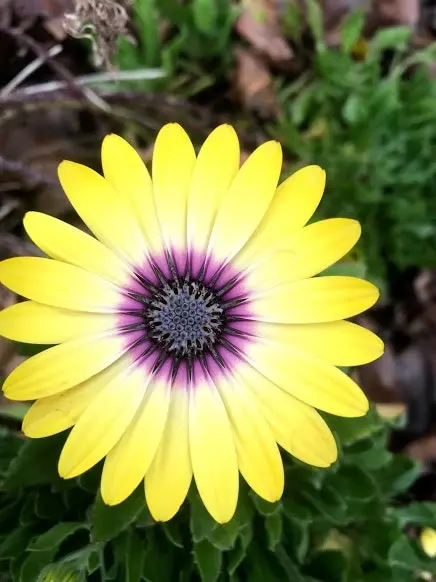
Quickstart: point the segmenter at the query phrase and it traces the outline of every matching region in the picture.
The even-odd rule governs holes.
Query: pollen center
[[[169,354],[178,357],[194,357],[210,350],[214,345],[222,333],[224,326],[224,311],[217,296],[207,287],[201,283],[191,282],[167,284],[154,293],[145,311],[144,316],[149,338]]]

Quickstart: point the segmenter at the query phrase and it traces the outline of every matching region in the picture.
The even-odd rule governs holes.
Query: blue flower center
[[[192,281],[183,283],[166,284],[154,293],[144,313],[145,320],[149,338],[166,352],[177,357],[195,357],[211,349],[217,341],[223,330],[225,323],[224,310],[219,300],[211,290],[201,283]]]

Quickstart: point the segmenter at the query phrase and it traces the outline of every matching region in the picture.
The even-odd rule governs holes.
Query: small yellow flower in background
[[[428,527],[423,529],[420,535],[420,539],[422,547],[425,553],[431,558],[436,557],[436,530]]]
[[[69,200],[96,238],[48,215],[30,211],[23,221],[30,238],[51,258],[19,257],[0,262],[0,280],[9,288],[30,300],[5,309],[0,315],[0,334],[23,343],[59,344],[25,361],[9,375],[2,389],[11,400],[36,400],[24,419],[23,430],[28,437],[41,438],[72,428],[59,460],[59,472],[64,479],[78,476],[105,458],[101,481],[101,494],[107,505],[122,503],[144,479],[146,501],[155,520],[168,520],[179,510],[194,477],[201,498],[214,519],[223,524],[232,518],[238,499],[239,472],[256,493],[271,503],[282,496],[285,473],[277,444],[302,461],[318,467],[329,467],[337,458],[336,442],[317,409],[347,418],[366,414],[369,402],[357,385],[335,366],[355,366],[379,358],[384,346],[376,334],[345,320],[373,306],[379,291],[367,281],[345,276],[313,277],[344,256],[360,238],[360,225],[354,220],[334,218],[306,226],[322,198],[326,173],[317,166],[304,167],[278,186],[282,157],[280,144],[271,141],[261,145],[241,167],[238,137],[230,125],[219,126],[208,136],[197,157],[186,132],[177,124],[168,124],[159,132],[154,149],[151,176],[134,148],[116,134],[105,137],[102,147],[103,176],[82,165],[67,161],[59,165],[59,178]]]

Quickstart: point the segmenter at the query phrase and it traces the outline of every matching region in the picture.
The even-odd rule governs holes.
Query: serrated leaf
[[[419,476],[421,472],[421,466],[417,461],[405,456],[397,454],[392,459],[390,463],[377,472],[377,479],[382,489],[392,494],[396,493],[400,493],[407,490],[416,480]]]
[[[316,578],[322,577],[323,582],[346,582],[347,577],[348,565],[347,559],[341,551],[333,550],[325,550],[314,555],[311,561],[306,568],[308,573]]]
[[[43,572],[44,568],[50,564],[54,558],[57,548],[34,553],[30,553],[24,561],[20,571],[19,582],[33,582],[38,579],[39,575]]]
[[[340,29],[341,45],[344,52],[349,53],[351,52],[354,46],[359,39],[361,35],[365,21],[365,12],[361,9],[354,9],[344,19],[341,25]]]
[[[393,27],[383,28],[376,32],[376,33],[371,41],[369,48],[369,57],[378,57],[380,52],[389,49],[395,49],[403,52],[406,49],[412,34],[412,29],[407,26],[395,26]]]
[[[423,551],[418,548],[416,541],[411,540],[404,535],[395,541],[389,551],[388,558],[388,564],[392,567],[396,567],[413,572],[427,571],[436,576],[436,563],[434,559],[432,559],[425,555]]]
[[[89,493],[96,494],[100,485],[102,469],[102,465],[103,464],[99,463],[81,475],[77,478],[77,482],[80,487]]]
[[[26,527],[20,527],[12,532],[0,545],[0,559],[13,558],[23,555],[31,538],[35,535],[35,531],[31,525]]]
[[[210,533],[207,537],[207,540],[220,550],[225,551],[233,548],[242,526],[240,525],[237,514],[235,514],[231,521],[223,525],[217,525]]]
[[[156,528],[148,531],[145,551],[144,564],[142,576],[146,582],[174,582],[175,577],[174,570],[179,566],[174,564],[174,547],[168,543],[166,539],[162,539]]]
[[[181,528],[181,523],[173,519],[168,522],[163,523],[162,526],[163,531],[170,542],[175,546],[180,548],[184,548],[184,543]]]
[[[66,438],[64,434],[42,439],[30,439],[21,447],[17,457],[11,463],[5,476],[5,480],[3,484],[4,489],[13,491],[22,487],[27,487],[36,485],[52,483],[57,481],[61,481],[57,471],[57,464],[60,453]]]
[[[234,575],[237,570],[244,560],[246,556],[247,550],[247,545],[245,545],[241,539],[238,539],[235,548],[230,551],[227,555],[227,571],[230,576]]]
[[[432,502],[414,502],[406,506],[393,509],[392,514],[398,521],[400,528],[410,524],[429,527],[435,529],[436,529],[436,503]]]
[[[35,582],[85,582],[85,577],[83,573],[77,570],[71,565],[64,563],[59,563],[55,564],[51,564],[44,568]]]
[[[277,512],[277,513],[270,515],[265,518],[265,528],[267,536],[269,549],[274,552],[277,546],[281,541],[282,534],[283,530],[283,521],[281,513]]]
[[[28,496],[21,509],[19,517],[19,521],[22,526],[27,526],[32,524],[39,520],[35,514],[35,502],[36,496],[33,492],[28,494]]]
[[[222,565],[222,552],[206,540],[194,544],[194,560],[198,570],[202,582],[216,582],[220,576]]]
[[[190,514],[190,525],[193,542],[199,542],[204,540],[210,536],[212,532],[218,525],[213,519],[207,511],[197,492],[192,490],[189,494]]]
[[[346,518],[346,504],[342,497],[331,487],[325,486],[322,491],[322,495],[317,491],[310,487],[305,488],[301,493],[301,496],[320,512],[323,516],[334,523],[342,523]]]
[[[134,529],[130,529],[128,533],[127,542],[127,547],[125,561],[126,577],[124,582],[140,582],[142,578],[145,556],[145,542]]]
[[[37,552],[55,549],[60,546],[61,543],[80,529],[88,529],[87,524],[80,522],[62,522],[52,527],[51,529],[40,535],[28,546],[28,551]]]
[[[345,497],[363,502],[367,501],[373,498],[378,492],[376,485],[370,475],[359,468],[355,466],[341,466],[335,474],[331,476],[330,483],[333,487]]]
[[[263,516],[273,515],[278,512],[282,510],[282,505],[280,501],[275,502],[271,503],[261,498],[257,495],[254,492],[250,491],[250,495],[253,501],[256,511]]]
[[[87,561],[86,569],[89,575],[96,571],[101,567],[102,555],[101,551],[98,549],[96,549],[89,553],[89,555]]]
[[[60,521],[65,514],[67,510],[64,504],[61,496],[52,493],[44,490],[37,492],[34,505],[35,515],[40,519],[55,521],[55,522]]]
[[[107,541],[114,538],[131,524],[139,515],[144,508],[145,502],[144,489],[142,483],[125,501],[118,505],[112,506],[105,505],[101,497],[101,493],[98,493],[91,511],[91,534],[94,541],[101,542]]]
[[[309,532],[309,522],[300,521],[288,518],[283,527],[283,539],[286,540],[286,548],[292,548],[292,553],[295,557],[295,559],[299,564],[304,563],[308,552],[310,543]]]

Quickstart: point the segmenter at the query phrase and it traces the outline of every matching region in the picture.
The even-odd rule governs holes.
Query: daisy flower
[[[360,236],[360,225],[352,219],[330,219],[306,225],[321,200],[326,173],[316,165],[303,168],[278,185],[282,161],[281,145],[273,141],[262,144],[240,167],[239,142],[233,127],[221,125],[208,136],[197,156],[192,143],[178,123],[163,126],[155,142],[151,175],[135,150],[123,138],[109,134],[102,143],[103,176],[83,165],[64,160],[59,167],[59,179],[69,200],[95,238],[49,215],[29,211],[23,221],[28,235],[49,258],[19,257],[0,262],[0,281],[27,300],[4,310],[0,315],[0,334],[21,342],[55,345],[25,361],[11,373],[2,387],[9,400],[35,400],[24,419],[23,432],[31,438],[42,438],[71,428],[59,460],[60,476],[73,479],[104,459],[101,481],[102,499],[109,505],[121,503],[144,481],[146,500],[154,519],[164,521],[174,516],[183,502],[193,479],[204,504],[215,520],[223,524],[232,518],[238,500],[239,473],[259,496],[272,502],[282,497],[284,473],[279,445],[298,459],[317,467],[329,467],[337,458],[337,447],[329,428],[316,409],[347,418],[365,415],[369,403],[359,387],[337,367],[363,364],[380,357],[384,345],[372,332],[344,320],[370,308],[378,298],[378,290],[369,282],[348,276],[315,276],[349,252]]]

